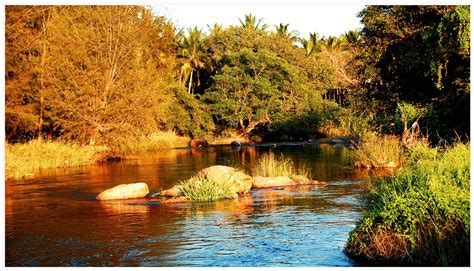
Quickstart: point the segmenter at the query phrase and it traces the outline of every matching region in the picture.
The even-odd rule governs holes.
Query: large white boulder
[[[114,200],[123,199],[142,198],[146,196],[149,192],[148,184],[144,183],[132,183],[130,184],[122,184],[106,190],[99,194],[96,198],[98,200]]]

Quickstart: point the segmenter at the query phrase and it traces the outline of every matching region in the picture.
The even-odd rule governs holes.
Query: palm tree
[[[349,30],[349,31],[345,33],[343,37],[346,42],[350,44],[352,44],[358,42],[360,39],[360,31],[358,30]]]
[[[323,38],[322,41],[322,46],[326,51],[331,52],[340,49],[342,44],[341,40],[336,37],[332,36],[328,36],[327,38]]]
[[[358,30],[348,30],[350,31],[346,32],[340,36],[341,43],[344,50],[349,50],[354,47],[354,46],[360,39],[360,31]]]
[[[222,32],[223,30],[223,28],[221,24],[219,24],[215,23],[212,27],[209,25],[207,25],[210,33],[211,35],[214,34],[218,34]]]
[[[244,16],[244,20],[243,20],[239,18],[240,23],[242,27],[254,30],[261,30],[265,31],[268,26],[267,24],[262,24],[263,22],[263,18],[258,19],[258,22],[255,16],[250,13],[245,15]]]
[[[308,56],[312,54],[312,53],[319,52],[320,50],[320,43],[321,43],[317,33],[313,32],[314,33],[310,33],[309,39],[307,39],[301,38],[300,41],[303,47],[306,51],[306,55]]]
[[[180,78],[180,82],[184,83],[188,82],[188,93],[194,93],[194,86],[200,86],[199,71],[200,69],[204,68],[204,63],[202,62],[203,52],[203,43],[204,35],[200,29],[199,31],[196,27],[188,29],[188,36],[182,36],[179,45],[181,49],[179,56],[180,57],[185,59],[183,66],[181,67]],[[196,77],[194,80],[193,75],[195,73]],[[196,82],[194,85],[195,80]]]
[[[276,25],[274,26],[277,34],[287,38],[291,40],[293,42],[297,41],[298,39],[299,32],[294,30],[290,32],[289,33],[288,28],[289,24],[285,24],[281,23],[278,25]]]

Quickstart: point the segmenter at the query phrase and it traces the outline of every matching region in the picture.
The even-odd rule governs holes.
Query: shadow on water
[[[6,266],[352,266],[358,264],[342,252],[350,230],[354,228],[361,211],[360,199],[365,191],[367,172],[355,171],[350,165],[351,151],[346,148],[336,148],[328,146],[308,145],[310,146],[248,147],[239,149],[223,146],[199,150],[181,149],[146,153],[133,160],[109,164],[77,168],[45,171],[38,178],[6,182]],[[291,158],[296,165],[304,164],[310,168],[314,179],[330,182],[326,187],[304,186],[253,190],[250,195],[237,199],[213,202],[164,205],[142,200],[132,200],[101,202],[95,201],[95,196],[103,190],[119,184],[141,181],[146,182],[152,190],[166,189],[180,181],[188,178],[203,168],[217,164],[240,167],[248,172],[263,154],[269,152]]]

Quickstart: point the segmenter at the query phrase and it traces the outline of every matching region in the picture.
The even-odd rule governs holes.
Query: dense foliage
[[[168,74],[172,72],[173,58],[171,54],[171,48],[174,32],[171,25],[162,17],[154,18],[149,10],[142,7],[108,6],[98,6],[94,7],[82,6],[70,7],[66,6],[7,7],[8,26],[6,33],[7,66],[6,91],[6,126],[8,139],[17,140],[24,140],[35,136],[41,139],[43,130],[52,136],[58,136],[84,143],[118,146],[129,138],[133,138],[156,131],[168,110],[161,104],[169,104],[170,98],[166,90],[171,81]],[[26,38],[19,30],[32,34]]]
[[[288,30],[288,24],[277,26],[274,32],[251,14],[245,16],[240,25],[225,28],[215,25],[208,35],[196,28],[188,29],[187,33],[177,30],[163,17],[154,17],[149,9],[136,6],[8,6],[6,28],[6,123],[7,139],[17,143],[35,138],[63,138],[85,144],[98,144],[120,149],[129,143],[162,130],[172,130],[178,134],[193,137],[203,137],[235,128],[244,135],[259,134],[293,134],[300,137],[309,137],[326,120],[325,109],[337,106],[322,98],[323,91],[335,85],[333,67],[326,64],[323,55],[311,54],[296,44],[296,32]],[[323,40],[314,38],[313,47]]]
[[[436,136],[448,139],[458,135],[464,138],[469,136],[470,54],[470,12],[468,6],[368,6],[360,14],[364,26],[360,40],[361,52],[356,58],[360,83],[352,96],[353,107],[364,113],[367,118],[373,118],[372,125],[378,127],[383,131],[401,133],[402,125],[399,114],[396,114],[398,102],[404,102],[426,108],[429,113],[421,119],[435,143],[439,140]]]
[[[470,224],[470,145],[458,144],[444,152],[421,145],[414,147],[409,154],[407,161],[409,165],[392,176],[375,180],[366,199],[367,203],[367,209],[363,217],[357,226],[351,233],[346,250],[352,255],[359,256],[375,261],[443,265],[469,265]]]
[[[415,121],[428,130],[431,136],[439,135],[448,139],[457,134],[463,138],[469,133],[470,20],[469,6],[369,6],[359,13],[364,27],[361,32],[352,29],[339,37],[322,37],[312,32],[307,39],[298,37],[298,33],[282,23],[272,28],[252,14],[245,15],[237,25],[225,27],[216,24],[206,32],[195,27],[180,32],[163,16],[154,16],[150,9],[139,6],[6,6],[6,85],[5,116],[7,141],[24,142],[32,139],[61,138],[84,144],[97,144],[119,149],[161,131],[172,131],[178,135],[192,138],[217,136],[231,130],[249,138],[254,134],[269,140],[304,139],[323,135],[332,128],[340,134],[362,136],[368,129],[400,134]]]

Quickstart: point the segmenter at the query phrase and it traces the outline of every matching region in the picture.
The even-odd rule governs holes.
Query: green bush
[[[379,179],[372,183],[366,200],[367,209],[362,219],[351,233],[346,249],[349,254],[362,257],[376,261],[396,263],[401,262],[430,264],[437,265],[464,265],[469,264],[470,201],[470,157],[469,144],[458,144],[441,153],[437,149],[427,150],[426,146],[413,150],[410,154],[410,165],[392,176]]]
[[[206,177],[194,177],[186,181],[181,182],[181,189],[185,198],[195,201],[213,201],[221,199],[228,199],[237,197],[237,193],[239,189],[238,185],[234,182],[230,180],[222,179],[210,179]]]

